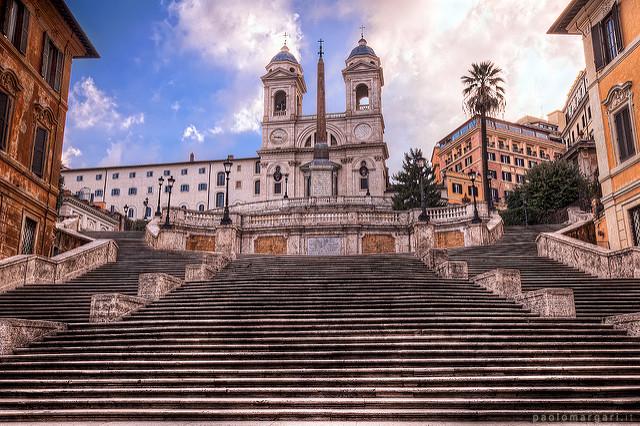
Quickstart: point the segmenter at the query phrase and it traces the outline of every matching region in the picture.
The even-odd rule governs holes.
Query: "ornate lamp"
[[[426,197],[424,193],[424,171],[426,163],[426,159],[422,156],[416,159],[416,164],[419,170],[420,186],[420,194],[421,208],[421,212],[418,218],[419,221],[424,222],[429,222],[430,218],[427,212],[426,207],[427,209],[426,202]]]
[[[161,193],[162,188],[164,181],[164,179],[161,175],[158,180],[159,186],[158,198],[157,209],[155,215],[155,216],[160,217],[161,215],[160,203]]]
[[[168,198],[167,211],[166,218],[164,226],[166,227],[170,227],[170,204],[171,198],[172,188],[175,182],[175,179],[171,175],[167,181],[168,193]]]
[[[229,178],[231,170],[232,165],[231,156],[228,156],[226,160],[223,162],[224,170],[226,177],[226,186],[225,205],[223,213],[223,217],[221,220],[221,225],[228,225],[233,224],[229,214]]]
[[[474,170],[470,170],[468,173],[468,177],[469,177],[472,183],[473,200],[474,210],[474,215],[472,221],[472,223],[481,223],[481,219],[480,219],[477,207],[477,202],[476,195],[477,189],[475,183],[476,177],[477,179],[477,174]]]

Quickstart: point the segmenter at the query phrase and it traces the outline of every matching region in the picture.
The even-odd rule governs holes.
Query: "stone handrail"
[[[496,215],[490,217],[489,221],[486,226],[487,226],[487,238],[486,245],[492,245],[502,238],[504,234],[504,223],[501,216],[498,214],[494,214]]]
[[[35,255],[17,255],[0,261],[0,292],[8,291],[21,285],[36,284],[55,284],[68,281],[107,263],[115,262],[117,257],[117,245],[114,240],[94,240],[89,243],[51,258]]]
[[[580,221],[553,233],[541,233],[537,238],[538,255],[547,257],[578,269],[582,271],[601,278],[627,278],[640,277],[640,248],[636,247],[613,251],[563,235],[586,224],[590,221]]]

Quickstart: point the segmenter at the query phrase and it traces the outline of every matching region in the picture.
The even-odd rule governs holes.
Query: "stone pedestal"
[[[311,183],[311,197],[329,197],[333,196],[333,175],[334,165],[327,160],[326,163],[318,163],[318,165],[315,160],[309,167]]]
[[[430,249],[435,248],[435,227],[433,224],[424,222],[417,222],[413,224],[414,247],[414,251],[417,256],[421,257]]]
[[[542,289],[523,293],[517,301],[527,308],[543,317],[566,318],[576,318],[573,290],[564,288],[546,288]]]
[[[217,272],[217,269],[207,264],[188,264],[185,268],[185,282],[189,282],[208,281],[214,278]]]
[[[104,293],[93,295],[91,301],[90,322],[95,323],[104,323],[115,322],[146,305],[148,301],[144,298],[116,293]]]
[[[624,314],[619,315],[611,316],[604,318],[604,323],[612,325],[615,329],[622,330],[626,331],[628,335],[633,336],[640,336],[640,315],[639,311],[634,313]]]
[[[481,246],[486,244],[486,239],[485,235],[487,231],[485,223],[469,223],[464,230],[464,243],[465,247]]]
[[[449,261],[447,249],[432,248],[426,250],[420,257],[421,261],[430,269],[435,269],[439,264]]]
[[[216,250],[231,259],[235,259],[238,252],[238,235],[237,227],[233,225],[219,225],[216,229]]]
[[[139,275],[138,292],[138,296],[151,301],[155,301],[171,291],[183,285],[184,281],[174,276],[163,273],[145,273]]]
[[[26,346],[32,342],[44,336],[66,329],[67,325],[63,323],[57,322],[37,320],[32,320],[9,318],[0,318],[0,355],[7,355],[12,353],[17,348]]]
[[[504,269],[498,268],[476,276],[472,280],[479,285],[495,294],[514,300],[518,299],[522,296],[521,279],[519,270],[513,269]]]
[[[447,279],[453,279],[468,280],[468,267],[467,262],[461,261],[447,261],[441,263],[435,268],[435,272],[439,277]]]

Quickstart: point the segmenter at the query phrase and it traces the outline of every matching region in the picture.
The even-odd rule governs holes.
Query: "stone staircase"
[[[165,252],[153,251],[145,245],[142,232],[95,232],[90,234],[93,238],[115,239],[119,247],[118,261],[98,268],[65,284],[46,284],[25,286],[0,294],[0,317],[8,317],[57,321],[69,323],[88,322],[92,294],[114,292],[132,295],[136,295],[138,286],[138,274],[150,272],[164,272],[184,279],[185,265],[189,263],[199,263],[200,256],[195,253]]]
[[[0,361],[0,421],[173,420],[401,420],[439,420],[530,421],[543,414],[611,414],[640,416],[640,340],[590,320],[543,319],[466,281],[441,280],[410,255],[373,255],[346,257],[244,257],[234,261],[209,282],[189,283],[118,323],[102,324],[74,323],[67,330],[16,352]],[[135,262],[123,257],[128,266],[118,269],[125,281]]]
[[[598,321],[607,316],[636,312],[640,312],[640,279],[600,279],[550,259],[537,256],[535,239],[540,232],[551,232],[563,227],[558,225],[539,225],[526,227],[506,227],[504,236],[496,245],[488,247],[474,247],[449,250],[449,259],[468,261],[469,277],[497,268],[511,268],[520,270],[523,291],[553,287],[573,288],[577,317]]]

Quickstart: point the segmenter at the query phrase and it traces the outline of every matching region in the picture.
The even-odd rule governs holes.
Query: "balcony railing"
[[[371,109],[370,106],[371,105],[358,105],[357,108],[358,111],[367,111]]]
[[[285,116],[286,114],[286,110],[282,110],[280,111],[274,111],[273,115],[276,116]]]

